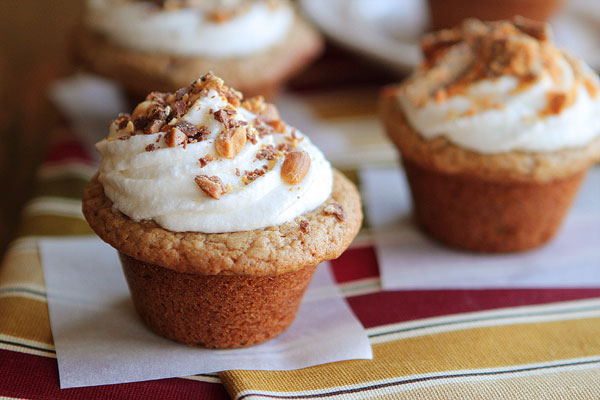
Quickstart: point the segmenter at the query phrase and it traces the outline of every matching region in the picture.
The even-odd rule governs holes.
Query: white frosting
[[[566,60],[562,59],[557,64],[562,72],[559,82],[554,81],[548,72],[544,71],[531,86],[521,89],[517,78],[509,76],[479,81],[468,87],[464,94],[456,95],[440,102],[430,100],[423,106],[417,106],[402,91],[399,95],[399,101],[409,122],[417,132],[427,139],[443,136],[456,145],[482,153],[497,153],[513,151],[548,152],[584,146],[600,134],[600,96],[592,97],[581,82],[575,82],[574,70]],[[557,114],[543,113],[548,104],[548,94],[558,92],[568,93],[575,84],[576,95],[574,103]],[[586,65],[580,65],[586,78],[598,84],[598,78]],[[490,108],[490,104],[499,106]]]
[[[116,2],[109,0],[89,0],[88,25],[94,30],[105,34],[112,42],[136,51],[155,52],[185,56],[207,56],[217,58],[226,58],[247,55],[269,48],[284,40],[293,23],[294,15],[292,7],[285,3],[274,8],[262,1],[252,3],[248,9],[226,21],[218,23],[209,19],[205,10],[197,8],[186,8],[171,10],[158,10],[151,2]]]
[[[279,159],[265,175],[245,185],[236,173],[236,167],[242,173],[260,168],[269,162],[257,160],[256,155],[263,145],[289,143],[284,136],[290,137],[290,127],[286,134],[267,134],[254,145],[249,140],[240,153],[233,159],[217,158],[202,168],[198,160],[208,154],[215,155],[214,140],[223,128],[222,124],[216,120],[211,112],[225,107],[228,102],[215,91],[211,90],[196,101],[182,119],[197,125],[205,125],[211,131],[206,140],[184,146],[167,147],[163,138],[158,140],[160,133],[146,135],[142,134],[131,136],[128,140],[106,139],[95,145],[103,157],[99,173],[99,180],[103,185],[106,196],[112,200],[115,207],[134,220],[152,219],[164,228],[174,231],[193,231],[209,233],[243,231],[273,226],[289,221],[320,206],[331,194],[333,178],[330,164],[307,137],[297,131],[296,136],[303,138],[294,150],[307,152],[311,159],[311,165],[308,173],[298,185],[288,185],[280,177],[283,159]],[[199,189],[194,180],[197,175],[217,176],[232,189],[218,200],[211,198]],[[250,123],[256,116],[240,106],[233,118]],[[154,144],[158,148],[152,152],[144,150],[148,144]]]

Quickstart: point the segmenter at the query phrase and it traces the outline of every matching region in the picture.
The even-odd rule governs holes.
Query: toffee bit
[[[213,77],[215,75],[211,72],[206,73],[204,76],[203,75],[200,79],[201,82],[206,82],[208,79]]]
[[[199,132],[198,128],[194,125],[184,120],[180,120],[174,125],[189,137],[195,137],[198,133]]]
[[[211,197],[216,200],[220,199],[222,195],[226,192],[226,190],[220,178],[216,176],[199,175],[195,177],[195,181],[198,186],[207,196]]]
[[[148,123],[148,119],[147,116],[143,115],[142,115],[138,117],[133,121],[135,130],[143,131]]]
[[[156,141],[155,142],[155,143],[159,143],[162,137],[162,134],[159,134]]]
[[[245,185],[247,185],[253,181],[264,175],[266,172],[265,170],[256,168],[258,169],[256,169],[252,171],[246,171],[245,170],[244,175],[242,180]]]
[[[258,116],[257,116],[254,121],[254,126],[259,135],[260,139],[266,135],[272,134],[274,132],[274,128],[266,123],[264,119],[262,117]]]
[[[164,106],[166,105],[166,98],[168,95],[168,93],[156,92],[151,92],[146,98],[147,101],[150,101],[159,105]]]
[[[153,110],[152,111],[150,116],[150,120],[166,120],[170,112],[171,111],[169,106],[165,106],[167,107],[157,107]]]
[[[199,159],[200,167],[203,168],[209,163],[214,160],[214,158],[211,154],[207,154],[206,156]]]
[[[130,114],[122,113],[121,112],[113,122],[117,125],[118,129],[121,130],[125,129],[127,125],[131,120],[131,118]]]
[[[178,101],[182,100],[183,99],[185,95],[190,93],[191,89],[190,87],[179,88],[175,93],[175,100]]]
[[[179,129],[175,127],[172,127],[165,135],[165,143],[170,147],[175,147],[179,145],[184,144],[184,146],[187,141],[188,137]]]
[[[247,129],[247,140],[251,142],[252,144],[256,144],[258,141],[255,134],[249,129]]]
[[[178,118],[183,115],[187,111],[187,107],[184,101],[180,100],[179,100],[174,103],[171,111],[170,118]]]
[[[235,175],[239,177],[240,175],[241,177],[241,174],[239,168],[235,168]]]
[[[256,159],[259,160],[270,160],[268,161],[275,159],[278,154],[278,152],[274,146],[272,145],[267,145],[258,151],[256,155]]]
[[[197,128],[197,132],[193,137],[193,139],[197,141],[201,141],[205,139],[210,133],[210,130],[205,126],[200,126],[200,128]]]
[[[228,90],[224,91],[224,95],[228,101],[232,106],[236,108],[240,106],[242,97],[241,93],[233,89],[229,88]]]
[[[225,109],[221,109],[214,112],[213,113],[214,118],[219,122],[228,127],[229,118],[229,114]]]
[[[344,221],[346,217],[346,214],[341,205],[342,204],[336,203],[335,202],[329,204],[323,209],[323,213],[327,215],[334,215],[338,221]]]
[[[303,220],[299,222],[300,230],[304,233],[309,234],[311,230],[310,229],[310,225],[308,221],[304,220]]]
[[[273,128],[275,132],[280,133],[285,133],[286,129],[286,125],[280,120],[271,120],[273,121],[268,121],[267,124]]]
[[[285,137],[286,140],[289,141],[292,147],[295,147],[304,140],[304,137],[298,137],[296,134],[296,129],[294,128],[292,128],[291,135],[291,137]]]
[[[246,126],[249,124],[245,121],[233,119],[229,119],[228,123],[227,125],[229,129],[233,129],[242,126]]]
[[[144,133],[147,134],[153,134],[159,132],[161,128],[165,125],[165,121],[163,120],[158,120],[158,119],[152,121],[148,123],[144,129]]]
[[[286,153],[290,151],[291,150],[290,146],[286,143],[280,143],[277,147],[277,149],[279,152]]]
[[[150,152],[155,150],[156,148],[155,149],[155,144],[151,144],[153,143],[149,144],[145,147],[145,151]]]

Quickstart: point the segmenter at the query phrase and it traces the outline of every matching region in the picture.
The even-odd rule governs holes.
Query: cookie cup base
[[[550,240],[558,230],[569,207],[586,173],[587,169],[563,178],[547,182],[506,182],[487,180],[462,174],[451,174],[426,168],[404,156],[403,162],[411,191],[416,219],[421,228],[434,238],[447,245],[470,251],[500,253],[523,251],[537,247]]]
[[[308,286],[317,266],[308,266],[289,272],[278,275],[255,276],[249,275],[203,275],[179,272],[154,264],[143,262],[119,252],[123,269],[137,313],[148,327],[157,334],[188,345],[210,348],[238,348],[259,344],[279,335],[291,325],[299,308],[302,297]]]

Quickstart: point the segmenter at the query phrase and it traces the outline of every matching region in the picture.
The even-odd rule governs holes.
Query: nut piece
[[[184,132],[179,129],[175,127],[171,129],[165,134],[165,143],[170,147],[174,147],[182,144],[187,140],[187,136]]]
[[[334,215],[339,221],[343,221],[346,217],[346,214],[342,206],[338,203],[329,203],[323,210],[323,213],[327,215]]]
[[[246,134],[246,128],[242,126],[243,127],[238,127],[232,130],[224,130],[215,141],[215,147],[217,155],[224,158],[233,159],[242,149],[246,143],[247,139]]]
[[[220,178],[216,176],[199,175],[195,177],[195,181],[199,188],[207,195],[217,200],[226,192],[226,190]]]
[[[299,224],[300,230],[304,233],[309,234],[311,231],[309,222],[306,220],[301,220]]]
[[[310,157],[307,152],[302,151],[297,152],[289,152],[286,156],[281,169],[281,176],[282,180],[291,185],[295,185],[301,182],[309,171],[311,162]]]

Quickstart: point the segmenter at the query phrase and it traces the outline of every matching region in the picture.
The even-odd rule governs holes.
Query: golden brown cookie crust
[[[567,177],[584,170],[600,159],[600,135],[585,147],[569,149],[546,153],[538,153],[517,151],[495,154],[484,154],[462,148],[451,143],[443,137],[428,140],[421,137],[409,124],[395,95],[396,88],[387,88],[382,96],[380,104],[380,114],[385,126],[388,135],[399,149],[403,156],[424,167],[451,174],[464,174],[493,181],[530,182],[546,182]]]
[[[360,198],[356,188],[340,171],[334,170],[334,180],[332,193],[329,199],[316,209],[281,225],[250,231],[210,234],[194,232],[174,232],[162,228],[152,221],[135,222],[120,212],[113,209],[111,201],[105,196],[102,184],[94,177],[83,192],[83,212],[87,221],[100,238],[125,254],[141,261],[160,265],[181,272],[211,275],[222,274],[266,275],[279,274],[318,264],[323,261],[337,258],[348,247],[360,228],[362,217]],[[333,214],[323,211],[330,203],[338,203],[346,214],[342,221]],[[309,223],[307,228],[303,221]]]
[[[296,21],[283,42],[267,50],[246,56],[228,59],[216,59],[196,57],[189,57],[137,52],[112,44],[101,35],[93,32],[81,25],[74,36],[74,49],[77,60],[90,71],[118,81],[129,91],[144,96],[151,91],[173,91],[190,83],[211,70],[224,79],[229,85],[244,93],[247,98],[260,94],[266,96],[277,89],[284,81],[304,67],[322,51],[323,41],[317,32],[300,17],[296,17]]]

